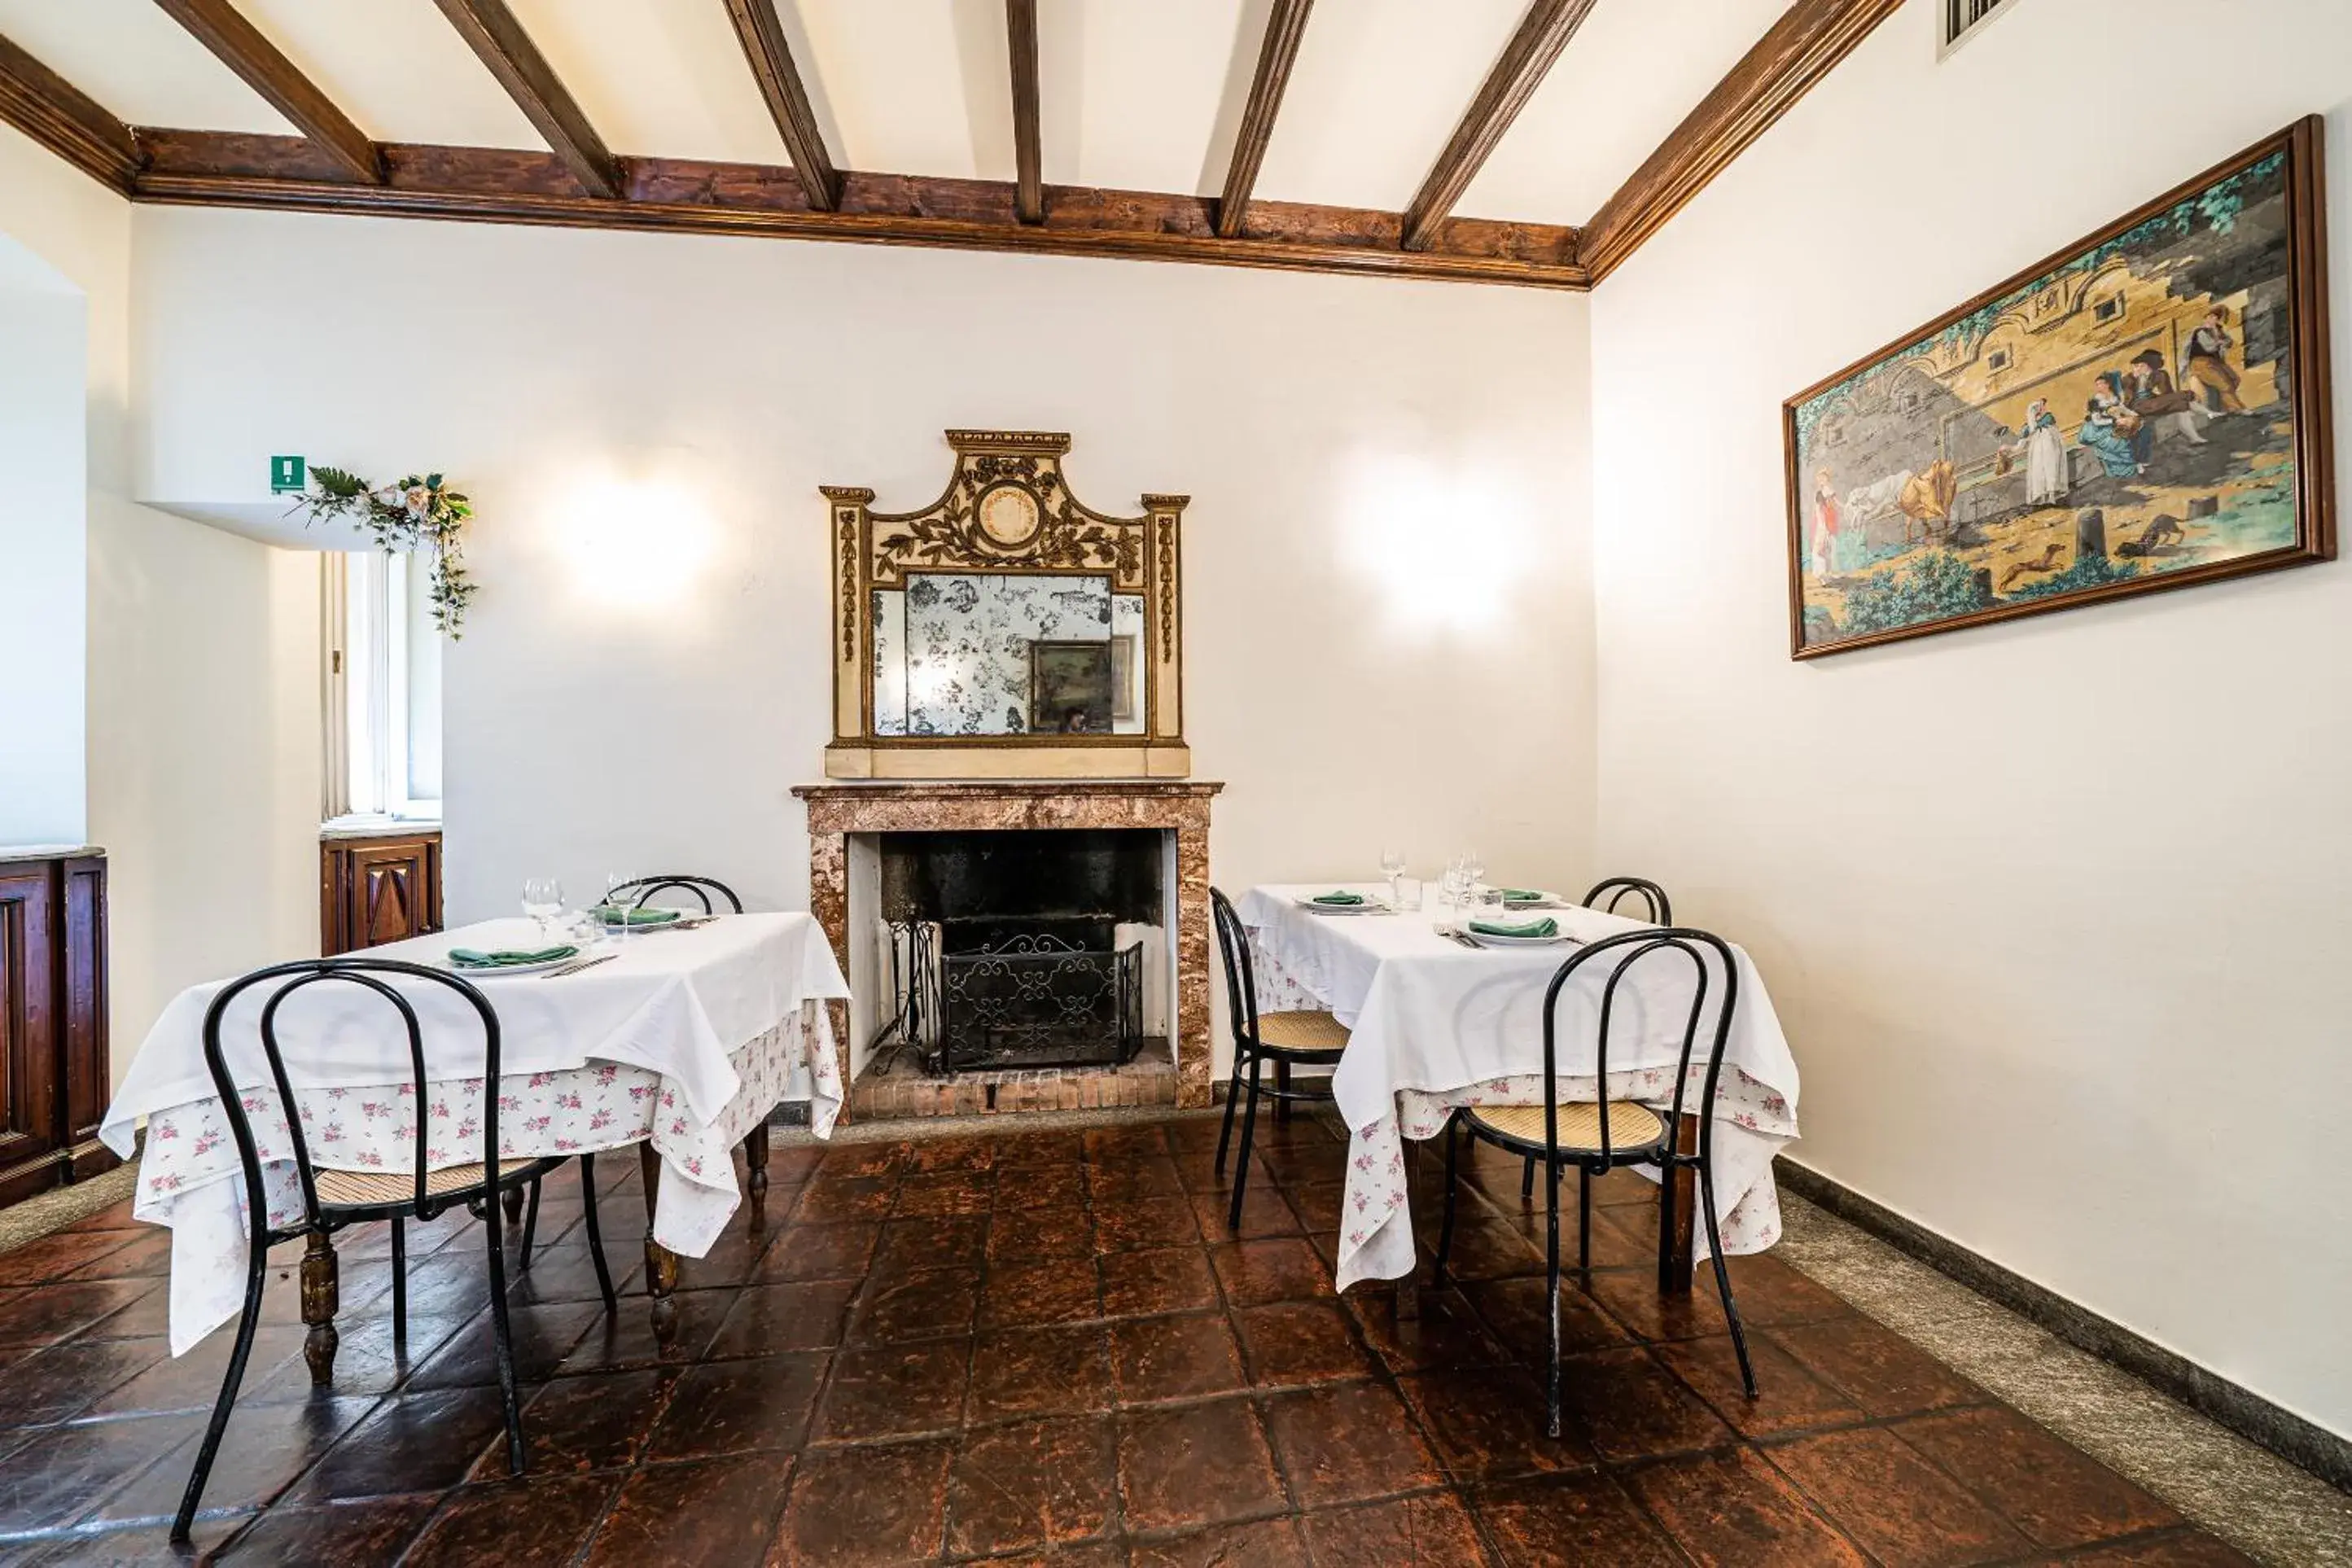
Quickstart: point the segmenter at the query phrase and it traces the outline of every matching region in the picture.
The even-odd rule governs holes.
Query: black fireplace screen
[[[877,1037],[915,1053],[928,1073],[1126,1063],[1142,1045],[1144,945],[1120,942],[1121,928],[1154,927],[1163,920],[1164,840],[1156,829],[1017,829],[885,834],[878,846],[880,915],[889,935],[892,991],[899,1013]]]
[[[933,1073],[1121,1063],[1133,1059],[1141,1046],[1141,943],[1111,948],[1086,942],[1083,932],[1028,931],[1000,935],[992,942],[957,952],[937,921],[890,921],[893,958],[907,967],[894,977],[904,1007],[897,1025],[900,1038],[919,1051],[926,1070]]]

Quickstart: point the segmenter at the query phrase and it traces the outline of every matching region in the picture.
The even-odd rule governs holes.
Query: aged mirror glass
[[[1044,572],[958,573],[909,571],[902,589],[876,589],[872,595],[875,734],[929,737],[1143,733],[1143,707],[1138,645],[1145,621],[1142,596],[1114,594],[1108,575]]]

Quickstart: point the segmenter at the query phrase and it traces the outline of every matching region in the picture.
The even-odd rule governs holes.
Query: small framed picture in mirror
[[[1104,734],[1112,731],[1114,694],[1112,642],[1105,641],[1034,641],[1030,644],[1030,727],[1033,733],[1061,734]]]

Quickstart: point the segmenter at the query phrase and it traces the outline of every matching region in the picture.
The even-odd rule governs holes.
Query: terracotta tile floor
[[[740,1222],[709,1259],[687,1263],[677,1344],[657,1345],[638,1296],[608,1321],[596,1302],[569,1175],[550,1189],[531,1273],[514,1286],[532,1472],[505,1480],[475,1226],[446,1222],[412,1231],[413,1311],[404,1355],[391,1343],[381,1237],[348,1236],[337,1384],[310,1392],[289,1269],[281,1269],[197,1542],[230,1561],[313,1563],[758,1563],[1342,1564],[2242,1563],[2233,1551],[1769,1256],[1735,1264],[1764,1397],[1745,1401],[1712,1295],[1662,1302],[1643,1260],[1654,1235],[1654,1189],[1627,1175],[1600,1184],[1594,1292],[1562,1296],[1569,1433],[1541,1434],[1541,1217],[1521,1205],[1515,1164],[1480,1162],[1465,1203],[1462,1280],[1401,1323],[1390,1290],[1332,1294],[1329,1265],[1345,1147],[1322,1121],[1263,1127],[1240,1233],[1226,1228],[1213,1120],[777,1150],[764,1228]],[[163,1533],[222,1364],[225,1333],[176,1363],[164,1353],[164,1249],[117,1208],[0,1258],[0,1562],[173,1562]],[[635,1283],[640,1206],[634,1171],[614,1177],[605,1211],[617,1268]]]

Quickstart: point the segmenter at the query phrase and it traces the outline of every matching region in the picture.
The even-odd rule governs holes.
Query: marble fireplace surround
[[[1171,831],[1175,840],[1175,983],[1171,1017],[1179,1106],[1205,1107],[1213,1102],[1210,1026],[1211,932],[1208,834],[1213,799],[1224,786],[1217,782],[1133,779],[1027,781],[848,781],[793,787],[809,812],[811,911],[824,930],[845,973],[850,972],[848,839],[852,835],[932,831],[1139,828]],[[850,1077],[852,1040],[845,1006],[835,1003],[835,1038],[845,1083]]]

